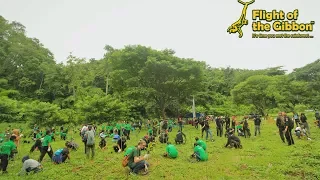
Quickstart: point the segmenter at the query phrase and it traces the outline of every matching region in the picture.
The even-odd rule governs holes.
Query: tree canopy
[[[64,63],[56,63],[54,56],[38,39],[26,37],[25,27],[17,22],[9,22],[0,15],[0,121],[11,122],[21,121],[46,125],[69,123],[91,122],[98,123],[134,119],[175,117],[191,112],[192,98],[196,99],[196,112],[219,115],[241,115],[249,113],[257,113],[264,114],[282,109],[291,112],[298,109],[302,110],[308,108],[318,109],[320,96],[320,59],[303,67],[294,69],[289,75],[282,67],[274,67],[260,70],[236,69],[231,67],[223,68],[214,68],[203,62],[177,57],[172,49],[157,50],[140,45],[129,45],[118,49],[106,44],[104,58],[95,60],[79,58],[71,54]]]

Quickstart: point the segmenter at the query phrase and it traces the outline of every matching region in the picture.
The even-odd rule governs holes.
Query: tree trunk
[[[165,107],[161,108],[162,110],[161,111],[163,119],[166,119]]]
[[[106,97],[108,94],[108,75],[106,78]]]

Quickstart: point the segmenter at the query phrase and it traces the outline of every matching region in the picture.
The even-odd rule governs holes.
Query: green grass
[[[125,169],[121,165],[123,153],[120,154],[112,152],[112,144],[109,138],[107,151],[102,151],[96,147],[96,155],[93,161],[86,159],[83,144],[78,134],[75,134],[76,142],[81,146],[77,152],[71,152],[71,160],[63,164],[57,165],[52,164],[47,154],[42,163],[44,167],[44,171],[38,174],[29,175],[27,179],[128,179],[190,179],[284,179],[315,179],[320,178],[320,156],[319,152],[320,146],[320,129],[318,129],[310,122],[312,140],[298,139],[294,137],[295,145],[291,146],[282,143],[278,134],[275,125],[272,121],[263,121],[261,128],[262,133],[261,136],[246,138],[240,137],[243,145],[243,149],[234,149],[224,148],[226,141],[226,137],[217,137],[215,134],[215,126],[211,124],[215,142],[207,142],[209,158],[208,162],[201,162],[193,163],[189,162],[189,157],[193,151],[193,147],[194,137],[199,135],[200,131],[189,125],[185,126],[184,131],[187,135],[187,143],[184,145],[176,145],[179,151],[179,155],[177,159],[167,159],[161,156],[165,150],[165,145],[158,142],[155,149],[151,154],[149,175],[145,176],[132,177],[125,174]],[[19,171],[22,166],[21,157],[27,155],[32,144],[22,144],[19,148],[18,158],[14,161],[10,161],[8,167],[9,174],[5,175],[0,175],[0,178],[16,179]],[[131,139],[128,143],[129,146],[136,145],[137,141],[146,133],[146,129],[139,134],[132,132]],[[51,143],[54,150],[63,147],[64,142],[57,137],[58,141]],[[40,154],[38,150],[30,155],[30,157],[37,160]],[[177,129],[170,133],[169,141],[173,142]],[[251,134],[255,133],[251,121]],[[95,144],[98,144],[98,137]],[[1,127],[7,127],[2,124]]]

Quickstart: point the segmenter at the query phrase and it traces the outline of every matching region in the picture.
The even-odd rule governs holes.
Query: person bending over
[[[178,151],[174,145],[169,142],[168,142],[166,147],[166,151],[163,156],[166,157],[173,158],[173,159],[177,158],[178,154]]]
[[[70,151],[71,147],[67,141],[65,144],[65,147],[57,150],[54,154],[53,159],[52,159],[55,164],[60,164],[65,162],[67,158],[68,159],[70,160]]]
[[[208,159],[208,155],[202,147],[198,145],[197,144],[194,148],[194,152],[191,156],[191,157],[196,159],[198,161],[207,161]]]
[[[207,147],[206,143],[202,140],[197,137],[195,138],[196,142],[194,143],[194,147],[198,145],[201,146],[206,152]]]
[[[22,159],[22,161],[23,165],[21,170],[18,174],[18,176],[22,175],[27,174],[27,175],[32,172],[35,173],[42,171],[43,168],[41,164],[37,161],[33,159],[30,159],[29,156],[24,156]]]

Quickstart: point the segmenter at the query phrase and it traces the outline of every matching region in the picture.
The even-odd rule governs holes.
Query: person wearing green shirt
[[[135,148],[135,146],[132,146],[130,147],[125,151],[124,156],[126,156],[132,153],[132,152]]]
[[[164,157],[169,157],[175,159],[173,158],[177,158],[178,154],[178,151],[174,145],[169,142],[168,141],[166,148],[166,153],[164,153]]]
[[[192,157],[196,158],[197,161],[207,161],[208,159],[208,155],[205,151],[201,146],[198,145],[194,147],[194,155],[193,153]]]
[[[107,126],[106,131],[107,129],[106,133],[110,135],[111,134],[113,133],[113,126],[109,126],[111,125]]]
[[[0,136],[0,143],[2,143],[4,141],[5,137],[5,133],[1,133]]]
[[[148,131],[148,136],[152,136],[153,135],[153,131],[154,130],[150,129]]]
[[[61,132],[60,137],[61,135],[62,140],[66,140],[67,133],[65,132]]]
[[[11,136],[9,141],[5,142],[1,147],[0,149],[0,153],[1,169],[3,174],[8,173],[7,170],[9,156],[11,155],[12,151],[16,149],[16,146],[14,142],[16,138],[16,136]]]
[[[201,140],[197,137],[195,138],[196,142],[194,143],[194,147],[195,146],[199,145],[200,146],[206,151],[207,146],[205,142],[202,140]]]
[[[30,152],[31,153],[36,149],[41,150],[41,133],[40,135],[39,130],[36,131],[36,136],[34,145],[31,147]]]
[[[144,169],[146,170],[142,173],[144,174],[147,174],[148,172],[147,170],[149,166],[149,163],[145,161],[149,157],[147,153],[145,156],[141,156],[141,150],[145,148],[147,144],[146,143],[144,140],[140,140],[137,146],[137,147],[134,148],[131,154],[129,154],[128,163],[129,168],[132,170],[131,174],[133,175],[137,175],[139,171],[140,171]]]
[[[40,164],[43,159],[46,153],[48,154],[51,160],[52,160],[53,152],[52,148],[51,148],[50,144],[52,140],[51,133],[48,129],[46,132],[46,135],[43,140],[42,143],[41,153],[39,159]]]
[[[127,138],[127,140],[130,140],[130,134],[131,128],[131,124],[127,122],[124,127],[125,131],[124,129],[124,133]]]
[[[121,135],[121,124],[119,123],[117,123],[115,127],[116,127],[118,134],[119,135]]]

